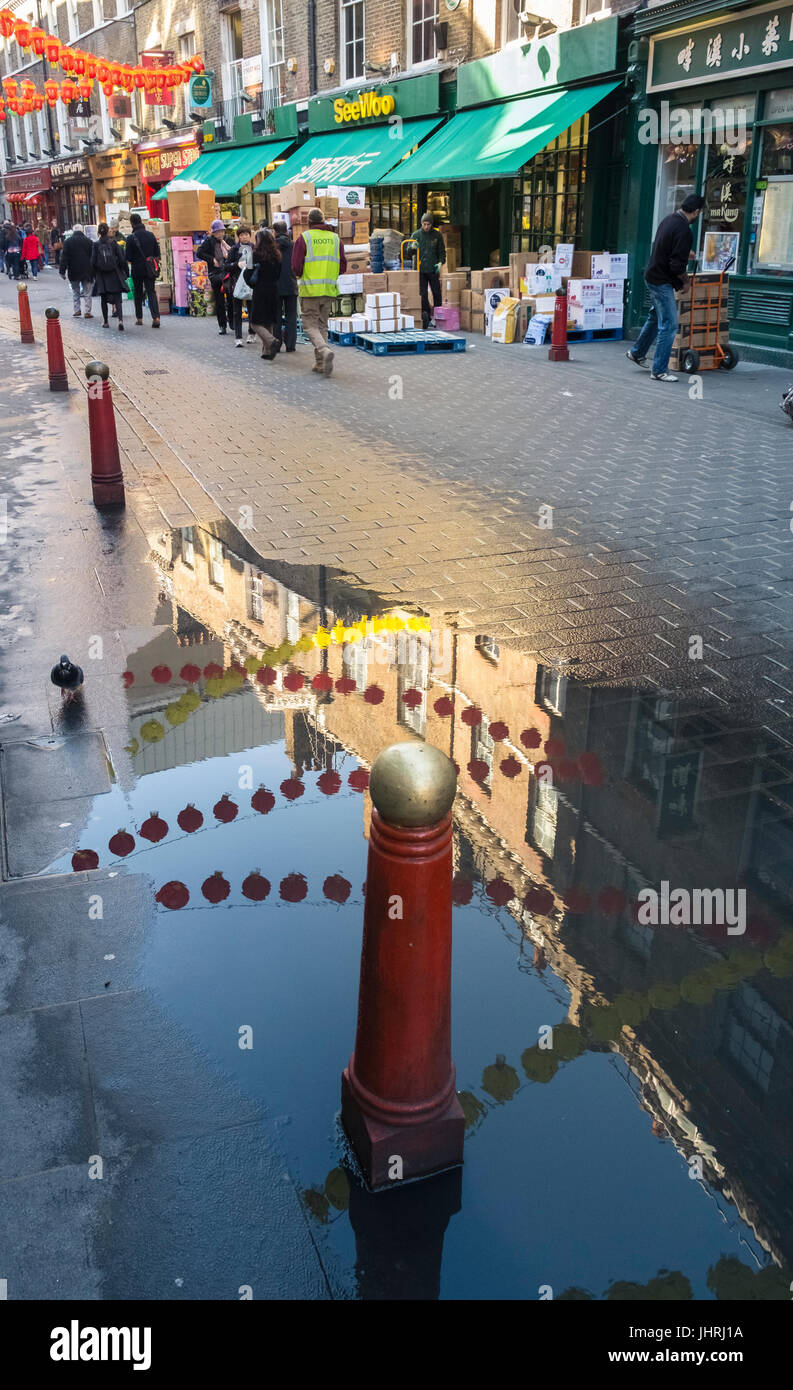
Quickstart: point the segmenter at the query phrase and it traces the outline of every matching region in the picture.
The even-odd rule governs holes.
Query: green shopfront
[[[635,116],[631,200],[637,212],[638,249],[631,299],[633,327],[641,320],[644,294],[639,268],[645,264],[655,225],[690,192],[701,193],[707,201],[697,229],[696,253],[700,269],[724,268],[729,276],[730,339],[743,348],[743,356],[793,367],[793,3],[774,5],[707,5],[696,0],[679,1],[637,13],[634,20],[635,53],[647,83],[631,105]]]
[[[313,99],[308,108],[309,140],[259,186],[260,193],[274,192],[292,180],[309,180],[320,186],[348,183],[365,187],[374,226],[409,234],[428,208],[438,224],[461,228],[460,261],[475,268],[506,261],[511,251],[532,250],[559,240],[617,250],[619,194],[623,172],[620,149],[624,105],[618,59],[618,19],[612,18],[510,47],[491,57],[462,65],[450,74],[433,73]],[[378,97],[379,114],[363,99],[371,90]]]
[[[171,183],[151,199],[154,207],[159,200],[167,199],[168,189],[185,180],[195,180],[208,184],[215,192],[223,219],[228,221],[241,217],[255,224],[266,216],[265,199],[254,193],[254,187],[283,160],[292,149],[297,139],[297,114],[295,104],[276,108],[272,115],[272,129],[262,133],[257,127],[257,117],[248,113],[236,116],[229,139],[219,122],[208,120],[203,125],[202,151],[197,160],[182,170]]]

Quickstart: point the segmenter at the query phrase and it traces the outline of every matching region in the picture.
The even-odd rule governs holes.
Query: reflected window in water
[[[558,715],[564,715],[566,702],[567,680],[560,672],[552,668],[539,666],[537,673],[537,700],[549,711]]]
[[[411,634],[405,642],[405,656],[398,664],[398,719],[400,724],[410,729],[420,737],[424,737],[426,730],[426,697],[414,708],[404,703],[403,696],[406,691],[414,689],[426,696],[429,679],[429,645]]]
[[[558,798],[557,789],[549,782],[535,776],[532,780],[528,808],[526,841],[552,859],[554,854],[557,828]]]
[[[346,643],[343,648],[342,661],[342,671],[344,677],[355,681],[357,690],[362,690],[366,688],[368,677],[368,660],[367,645],[365,641]]]
[[[498,663],[500,656],[500,649],[497,642],[491,637],[482,635],[475,638],[475,647],[481,654],[494,663]]]
[[[181,557],[184,564],[193,570],[194,566],[194,528],[190,526],[181,529]]]
[[[286,640],[291,643],[296,643],[300,637],[300,600],[299,595],[291,590],[286,590]]]
[[[489,733],[489,720],[483,715],[480,725],[473,727],[471,735],[471,759],[481,761],[487,764],[488,770],[486,778],[478,783],[489,796],[492,792],[492,779],[495,743]]]
[[[224,552],[222,542],[215,537],[210,537],[208,545],[208,561],[210,582],[220,589],[224,589]]]
[[[764,1091],[768,1092],[774,1063],[774,1054],[768,1050],[776,1041],[780,1028],[780,1017],[767,1001],[751,986],[742,984],[730,998],[726,1029],[726,1043],[728,1052],[751,1082]]]

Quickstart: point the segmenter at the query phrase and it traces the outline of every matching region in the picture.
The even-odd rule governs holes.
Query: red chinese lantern
[[[32,98],[34,110],[37,111],[41,111],[44,104],[44,94],[36,93]]]
[[[290,800],[295,800],[304,794],[305,788],[300,778],[292,777],[283,781],[280,786],[280,790],[283,796]]]
[[[75,56],[74,51],[62,45],[59,56],[59,62],[64,71],[71,72],[74,67]]]
[[[201,671],[199,667],[192,663],[187,663],[181,669],[179,673],[179,677],[188,684],[192,684],[198,681],[201,675]]]
[[[341,904],[347,901],[351,891],[351,884],[343,876],[336,874],[326,878],[323,884],[323,894],[328,900]]]
[[[414,688],[410,688],[402,694],[402,702],[410,709],[414,709],[421,705],[423,698],[420,692]]]
[[[341,694],[346,695],[356,690],[357,686],[356,681],[348,677],[341,677],[336,680],[335,685],[336,691]]]
[[[105,96],[109,98],[114,95],[114,88],[111,83],[107,82],[102,85],[102,90]]]
[[[201,891],[206,900],[215,905],[226,899],[230,892],[230,884],[223,876],[220,870],[215,872],[203,882]]]
[[[499,877],[487,882],[486,889],[487,895],[496,906],[505,906],[515,895],[514,891],[509,883]]]
[[[513,754],[500,762],[501,773],[509,778],[517,777],[521,771],[521,763]]]
[[[307,895],[308,887],[305,877],[298,873],[291,873],[281,881],[279,889],[280,896],[283,901],[294,903],[304,900]]]
[[[139,89],[145,88],[145,81],[146,77],[145,70],[141,68],[135,68],[133,72],[134,86]]]
[[[333,678],[326,672],[321,672],[313,677],[312,686],[316,691],[328,691],[332,689],[333,685]]]
[[[18,114],[19,110],[19,102],[15,99],[9,98],[7,105],[10,110],[17,114]]]
[[[105,62],[98,60],[96,68],[96,76],[99,81],[104,84],[106,83],[111,84],[110,66]]]
[[[71,862],[73,871],[77,872],[96,869],[98,867],[99,859],[96,851],[89,849],[83,849],[77,851],[73,854]]]
[[[171,669],[166,665],[159,665],[152,669],[151,675],[154,682],[160,684],[165,684],[169,683],[172,677]]]
[[[257,682],[267,687],[273,684],[277,678],[277,673],[272,667],[265,665],[257,670],[256,677]]]
[[[6,114],[2,103],[0,103],[0,122],[5,122],[6,118]]]
[[[86,55],[80,50],[75,51],[74,67],[74,71],[77,76],[84,76],[86,69]]]
[[[122,82],[124,89],[127,93],[131,93],[134,89],[135,84],[134,79],[134,75],[131,69],[125,69],[122,74]]]
[[[317,787],[326,795],[333,795],[337,794],[341,787],[341,776],[335,771],[330,770],[322,773],[317,780]]]
[[[565,741],[555,737],[551,737],[545,743],[544,748],[546,755],[549,759],[565,757],[567,751]]]
[[[473,882],[469,877],[458,873],[454,877],[452,885],[452,901],[454,905],[467,905],[471,901],[473,894]]]
[[[260,814],[267,814],[275,806],[275,796],[261,785],[251,797],[251,807]]]
[[[68,104],[79,99],[79,95],[77,87],[71,81],[65,81],[61,84],[60,95],[62,104]]]
[[[384,692],[378,685],[374,684],[366,688],[364,692],[364,700],[371,705],[378,705],[384,700]]]
[[[261,874],[259,870],[255,870],[248,875],[242,883],[242,894],[251,901],[260,902],[265,900],[269,894],[271,887],[270,882]]]
[[[30,97],[20,102],[19,107],[20,114],[30,114],[33,110],[33,101]]]
[[[156,80],[156,70],[152,69],[147,69],[145,76],[145,88],[146,92],[152,92],[156,90],[157,81]]]
[[[435,702],[433,707],[436,713],[440,717],[447,717],[451,715],[453,711],[453,701],[447,696],[442,696]]]
[[[523,900],[524,906],[529,912],[535,915],[547,916],[552,911],[554,904],[554,897],[550,889],[541,885],[532,885],[526,893]]]
[[[157,843],[163,839],[167,834],[169,829],[168,825],[164,820],[160,818],[157,812],[152,812],[149,817],[140,828],[139,834],[152,843]]]
[[[484,760],[474,759],[467,764],[468,771],[472,779],[476,782],[482,783],[486,781],[489,773],[489,766]]]
[[[177,815],[177,824],[185,833],[193,833],[202,827],[204,819],[202,814],[191,802]]]
[[[35,85],[30,79],[23,79],[21,86],[21,94],[23,99],[27,100],[32,98],[36,90]]]
[[[18,83],[16,79],[6,77],[2,79],[2,85],[8,98],[16,98],[18,94]]]
[[[238,813],[238,806],[230,800],[229,794],[223,794],[222,798],[214,805],[213,810],[215,817],[223,823],[229,823],[235,819]]]
[[[14,36],[20,48],[25,50],[31,46],[32,28],[30,24],[23,20],[16,20],[14,27]]]
[[[283,688],[291,692],[296,692],[302,689],[305,683],[303,674],[297,671],[292,671],[285,676],[283,680]]]
[[[126,857],[135,849],[135,842],[134,837],[124,830],[120,828],[111,838],[108,844],[109,851],[116,857]]]
[[[34,27],[31,31],[31,47],[36,55],[41,56],[44,54],[46,42],[46,35],[42,28]]]
[[[14,33],[15,17],[9,10],[4,10],[0,12],[0,34],[5,38],[11,37]]]
[[[48,99],[53,106],[57,98],[58,84],[54,82],[45,83],[45,89],[52,88],[54,92],[54,96],[48,92]],[[122,678],[125,688],[130,688],[134,682],[135,677],[132,671],[128,670],[123,673]]]
[[[120,65],[116,64],[111,64],[108,69],[108,80],[115,86],[120,86],[122,82],[122,69]]]
[[[45,43],[45,55],[48,62],[53,65],[57,65],[60,61],[61,43],[57,37],[51,36],[47,36]]]
[[[217,679],[223,676],[223,668],[215,662],[210,662],[204,667],[203,674],[206,679]]]
[[[462,711],[461,717],[461,721],[468,726],[473,727],[478,727],[482,721],[482,712],[477,706],[470,706]]]
[[[92,80],[97,77],[98,61],[93,55],[85,54],[86,64],[85,70],[87,77]]]
[[[529,728],[522,731],[520,735],[520,739],[525,748],[538,748],[541,743],[541,736],[539,731],[533,728]]]
[[[170,881],[161,887],[156,896],[156,901],[170,910],[177,910],[183,908],[189,901],[189,892],[185,884],[179,881]]]
[[[80,99],[86,102],[90,101],[93,84],[92,82],[83,80],[78,85]]]
[[[368,788],[370,776],[368,769],[362,768],[352,770],[348,777],[348,785],[354,790],[362,792]]]

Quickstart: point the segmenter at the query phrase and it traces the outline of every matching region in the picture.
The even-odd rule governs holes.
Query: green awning
[[[441,123],[439,117],[405,120],[398,124],[385,124],[341,130],[312,137],[274,172],[254,188],[255,192],[275,192],[293,181],[310,181],[320,188],[336,184],[374,186],[390,171],[394,171],[393,182],[400,182],[393,168]]]
[[[570,90],[563,89],[479,108],[457,114],[400,167],[400,182],[418,183],[514,176],[524,164],[588,111],[619,84],[614,81]],[[379,183],[390,183],[391,177],[381,177]]]
[[[290,139],[279,141],[261,141],[254,145],[204,152],[192,164],[181,170],[169,184],[153,197],[152,201],[168,196],[168,189],[185,180],[196,180],[210,186],[218,197],[236,197],[243,186],[257,176],[270,163],[279,158],[294,142]]]

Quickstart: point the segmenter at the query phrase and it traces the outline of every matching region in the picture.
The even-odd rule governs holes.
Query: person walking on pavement
[[[297,301],[298,289],[297,282],[292,270],[292,257],[293,245],[287,223],[283,221],[275,221],[273,227],[273,234],[281,255],[281,269],[277,286],[278,300],[275,334],[281,339],[287,353],[295,352],[297,336]]]
[[[51,261],[55,268],[59,270],[59,263],[60,257],[63,247],[63,241],[60,229],[56,220],[52,220],[49,237]]]
[[[85,319],[92,318],[92,300],[93,282],[92,255],[94,243],[87,237],[81,224],[75,224],[63,247],[60,257],[60,274],[63,279],[68,279],[72,289],[73,299],[73,317],[82,317],[81,302],[85,305]]]
[[[153,232],[143,226],[141,215],[133,212],[130,217],[131,232],[125,243],[125,250],[132,278],[136,326],[143,326],[143,302],[146,297],[154,329],[161,327],[156,282],[160,272],[161,256],[159,244]]]
[[[253,264],[251,269],[243,269],[242,274],[246,282],[253,289],[253,296],[249,303],[249,320],[257,337],[263,342],[262,359],[273,361],[281,348],[281,340],[273,334],[277,311],[277,286],[280,272],[281,256],[272,233],[265,229],[258,232],[253,252]]]
[[[235,337],[235,347],[243,347],[242,316],[244,301],[250,303],[252,291],[242,272],[253,267],[253,245],[251,241],[251,227],[246,223],[240,223],[237,228],[237,241],[230,250],[227,259],[229,281],[232,287],[233,325]],[[249,315],[248,324],[248,342],[256,341]]]
[[[434,228],[432,214],[426,211],[422,216],[420,228],[405,240],[417,242],[418,248],[418,264],[423,328],[435,329],[434,310],[442,304],[442,295],[440,277],[440,271],[446,260],[446,249],[441,233]],[[432,295],[432,307],[430,307],[429,296],[430,291]]]
[[[294,244],[291,263],[293,273],[297,277],[301,316],[304,330],[314,348],[315,361],[312,371],[328,376],[332,374],[334,355],[327,342],[327,324],[332,302],[338,295],[338,276],[346,272],[347,264],[340,238],[332,228],[326,225],[320,208],[311,208],[308,217],[309,227],[299,235]]]
[[[27,264],[29,271],[33,278],[37,278],[40,259],[43,253],[38,237],[28,225],[22,247],[22,258]]]
[[[229,320],[233,323],[233,306],[228,278],[227,262],[230,251],[225,239],[225,229],[222,220],[216,219],[211,223],[210,232],[198,248],[196,256],[207,263],[209,270],[209,281],[214,294],[219,335],[226,335]]]
[[[687,197],[676,211],[662,220],[657,229],[650,259],[645,271],[645,279],[651,300],[650,313],[633,346],[625,355],[636,365],[648,369],[647,352],[657,335],[657,342],[651,370],[651,379],[663,382],[676,382],[678,378],[667,371],[673,342],[678,326],[678,317],[675,290],[682,290],[686,283],[686,268],[693,244],[692,226],[706,202],[702,196],[692,194]]]
[[[9,228],[11,225],[7,218],[0,227],[0,272],[5,271],[7,267],[5,257]]]
[[[117,311],[119,332],[124,330],[122,297],[126,289],[126,283],[129,273],[125,255],[118,243],[110,234],[107,222],[98,225],[98,240],[92,247],[92,268],[94,275],[94,292],[100,295],[104,329],[108,327],[108,304],[112,304]]]
[[[21,248],[22,244],[18,228],[9,222],[6,226],[4,239],[5,249],[5,260],[7,272],[10,280],[19,280],[21,276]]]

